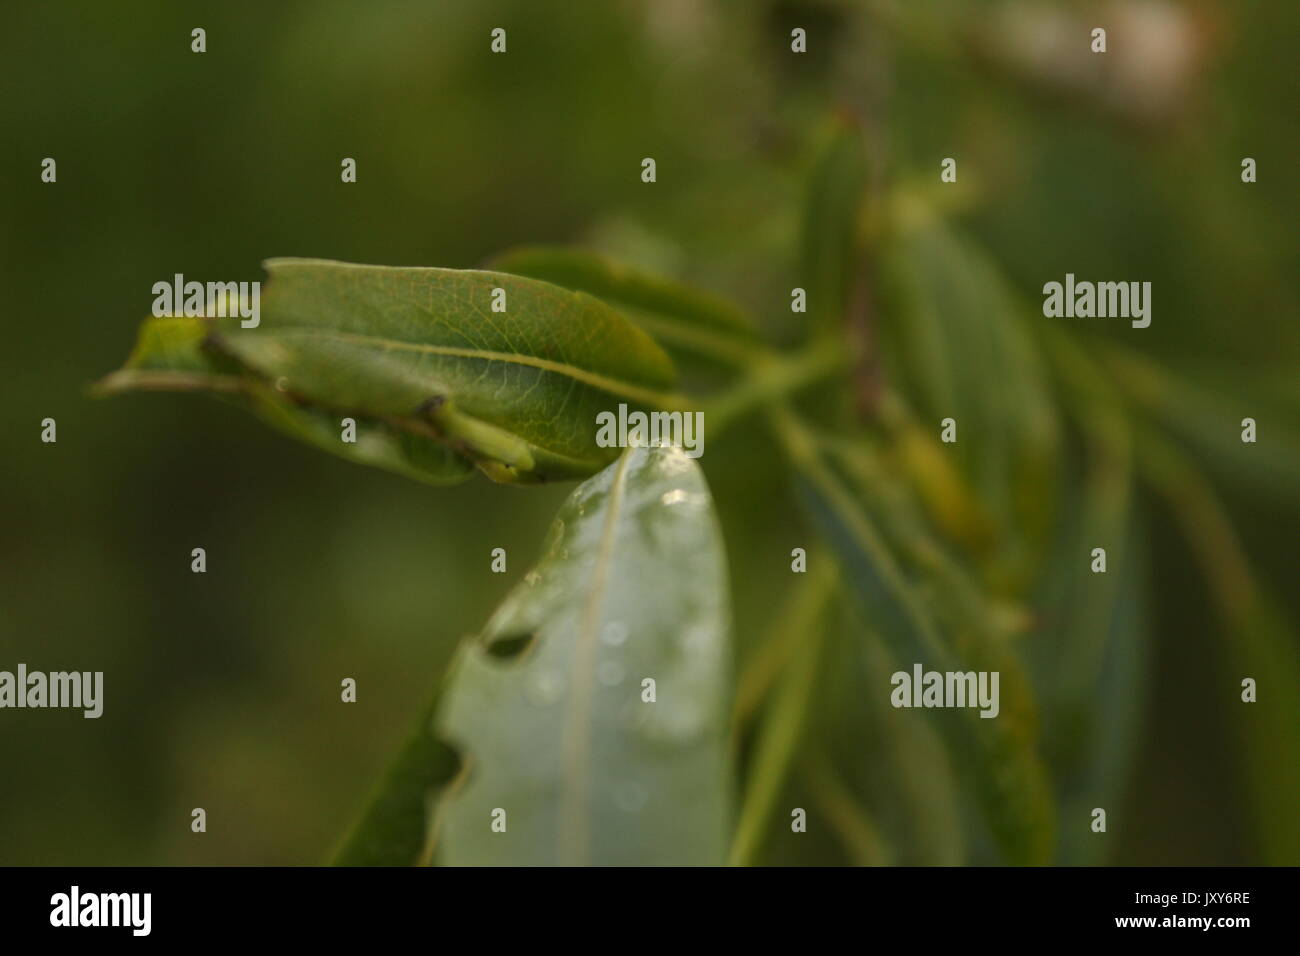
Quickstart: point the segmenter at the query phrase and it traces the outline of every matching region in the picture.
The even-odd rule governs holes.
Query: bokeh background
[[[819,130],[836,108],[871,115],[882,176],[936,178],[941,157],[956,156],[972,197],[961,215],[1031,302],[1048,278],[1145,279],[1154,283],[1154,323],[1140,338],[1148,356],[1215,374],[1229,389],[1260,389],[1294,412],[1300,334],[1296,311],[1295,42],[1300,6],[1292,2],[928,3],[539,0],[197,3],[84,1],[5,5],[0,20],[4,402],[0,402],[0,668],[104,670],[105,716],[93,722],[72,711],[0,711],[0,864],[298,864],[326,858],[430,694],[457,639],[476,630],[537,554],[545,528],[568,488],[504,488],[482,480],[434,490],[288,442],[235,409],[195,395],[90,399],[85,388],[124,359],[159,279],[260,279],[263,257],[316,256],[370,263],[469,267],[518,242],[579,242],[742,300],[777,340],[792,339],[789,309],[802,195]],[[1116,863],[1239,864],[1261,859],[1223,690],[1223,650],[1192,562],[1167,520],[1150,516],[1154,657],[1132,781],[1117,819]],[[703,464],[720,506],[732,567],[738,644],[754,638],[788,581],[790,546],[807,539],[767,436],[740,427],[709,446]],[[1233,515],[1261,574],[1297,616],[1295,487],[1266,494],[1228,493]],[[1110,26],[1111,71],[1057,44],[1069,24]],[[790,27],[808,29],[809,54],[789,54]],[[508,29],[508,55],[489,53],[489,30]],[[1259,160],[1259,184],[1240,183],[1241,157]],[[508,549],[509,573],[489,574],[491,548]],[[358,679],[359,703],[338,702],[342,677]],[[207,836],[190,833],[190,808],[208,810]],[[639,182],[641,157],[657,158],[658,183]],[[190,549],[207,548],[208,573],[190,573]],[[358,183],[340,183],[341,158],[357,159]],[[58,444],[41,444],[39,422],[57,419]],[[57,159],[58,184],[40,183],[40,161]],[[207,29],[207,53],[190,52],[190,29]]]

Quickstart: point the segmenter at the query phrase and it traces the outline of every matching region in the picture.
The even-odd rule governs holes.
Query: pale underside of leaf
[[[355,441],[343,441],[343,415],[303,404],[234,363],[203,347],[212,327],[206,319],[186,317],[164,317],[147,320],[141,328],[137,344],[124,368],[100,381],[98,391],[109,394],[134,391],[188,391],[213,393],[253,412],[270,426],[323,450],[352,461],[388,470],[429,484],[443,485],[465,480],[473,471],[473,463],[446,445],[386,420],[355,417]]]
[[[462,753],[469,771],[439,809],[434,844],[437,861],[448,864],[717,864],[724,860],[730,815],[728,723],[731,691],[728,600],[721,541],[701,472],[680,450],[637,448],[578,488],[557,517],[546,554],[493,617],[481,639],[465,646],[452,670],[438,722],[438,733]],[[496,655],[489,648],[520,635],[530,636],[515,656]],[[491,830],[492,813],[499,809],[506,813],[506,832]],[[646,678],[655,680],[656,702],[642,700]]]

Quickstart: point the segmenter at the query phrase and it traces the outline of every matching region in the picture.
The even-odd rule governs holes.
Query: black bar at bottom
[[[451,943],[447,929],[534,932],[554,938],[590,928],[612,943],[602,926],[612,920],[626,926],[630,939],[659,937],[680,922],[683,932],[702,921],[725,933],[766,932],[777,926],[818,933],[843,926],[862,942],[920,933],[926,944],[941,940],[1040,940],[1044,937],[1187,940],[1196,936],[1226,943],[1261,929],[1275,933],[1288,927],[1296,870],[1283,868],[939,869],[820,870],[809,872],[744,870],[606,871],[594,888],[588,873],[462,870],[223,868],[0,868],[0,919],[5,941],[74,939],[79,943],[143,939],[208,943],[291,940],[296,944],[375,940],[402,931],[433,946]]]

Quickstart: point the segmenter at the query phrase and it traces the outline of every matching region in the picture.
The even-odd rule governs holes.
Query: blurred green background
[[[1297,143],[1294,49],[1300,4],[1153,3],[561,2],[96,3],[7,4],[0,29],[3,129],[4,402],[0,406],[0,668],[104,670],[105,716],[92,722],[74,711],[0,711],[0,864],[292,864],[324,860],[407,732],[458,638],[477,629],[533,559],[566,487],[514,489],[485,481],[434,490],[288,442],[234,409],[198,396],[135,396],[96,402],[85,387],[124,359],[160,279],[258,280],[266,256],[317,256],[369,263],[471,267],[517,242],[579,242],[742,300],[778,340],[788,340],[802,192],[819,133],[836,108],[870,116],[882,177],[937,181],[940,159],[958,156],[967,227],[983,240],[1031,304],[1049,278],[1140,279],[1154,283],[1154,323],[1135,343],[1149,356],[1215,374],[1229,389],[1257,389],[1296,409]],[[1166,520],[1151,514],[1155,655],[1134,779],[1113,821],[1119,863],[1234,864],[1259,860],[1229,715],[1236,687],[1190,558]],[[738,645],[754,640],[788,581],[790,548],[809,541],[764,432],[738,428],[709,446],[702,463],[719,503],[732,566]],[[1228,499],[1260,572],[1298,613],[1293,551],[1299,529],[1292,487],[1284,510],[1265,494]],[[1113,71],[1102,82],[1068,57],[1034,56],[1074,14],[1110,23]],[[789,54],[790,27],[808,29],[809,54]],[[489,30],[508,29],[508,55],[489,53]],[[1240,183],[1241,157],[1259,160],[1259,184]],[[357,678],[359,702],[339,703],[341,678]],[[492,548],[507,548],[509,573],[489,573]],[[190,833],[190,808],[207,809],[208,834]],[[190,573],[190,550],[207,548],[208,573]],[[42,418],[58,420],[58,444],[40,443]],[[657,159],[658,183],[639,182],[643,156]],[[342,158],[357,159],[358,183],[340,183]],[[207,29],[207,53],[190,52],[191,28]],[[57,159],[57,184],[39,180],[45,156]],[[1088,334],[1119,334],[1120,323],[1095,323]]]

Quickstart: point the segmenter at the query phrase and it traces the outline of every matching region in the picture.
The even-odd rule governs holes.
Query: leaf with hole
[[[452,668],[437,720],[438,734],[461,753],[466,772],[438,807],[434,846],[437,862],[453,865],[638,864],[719,864],[725,860],[731,812],[729,598],[721,539],[704,477],[694,462],[676,448],[635,448],[577,489],[557,515],[544,556],[493,616],[481,637],[464,646]],[[504,832],[492,828],[496,810],[504,810]]]

